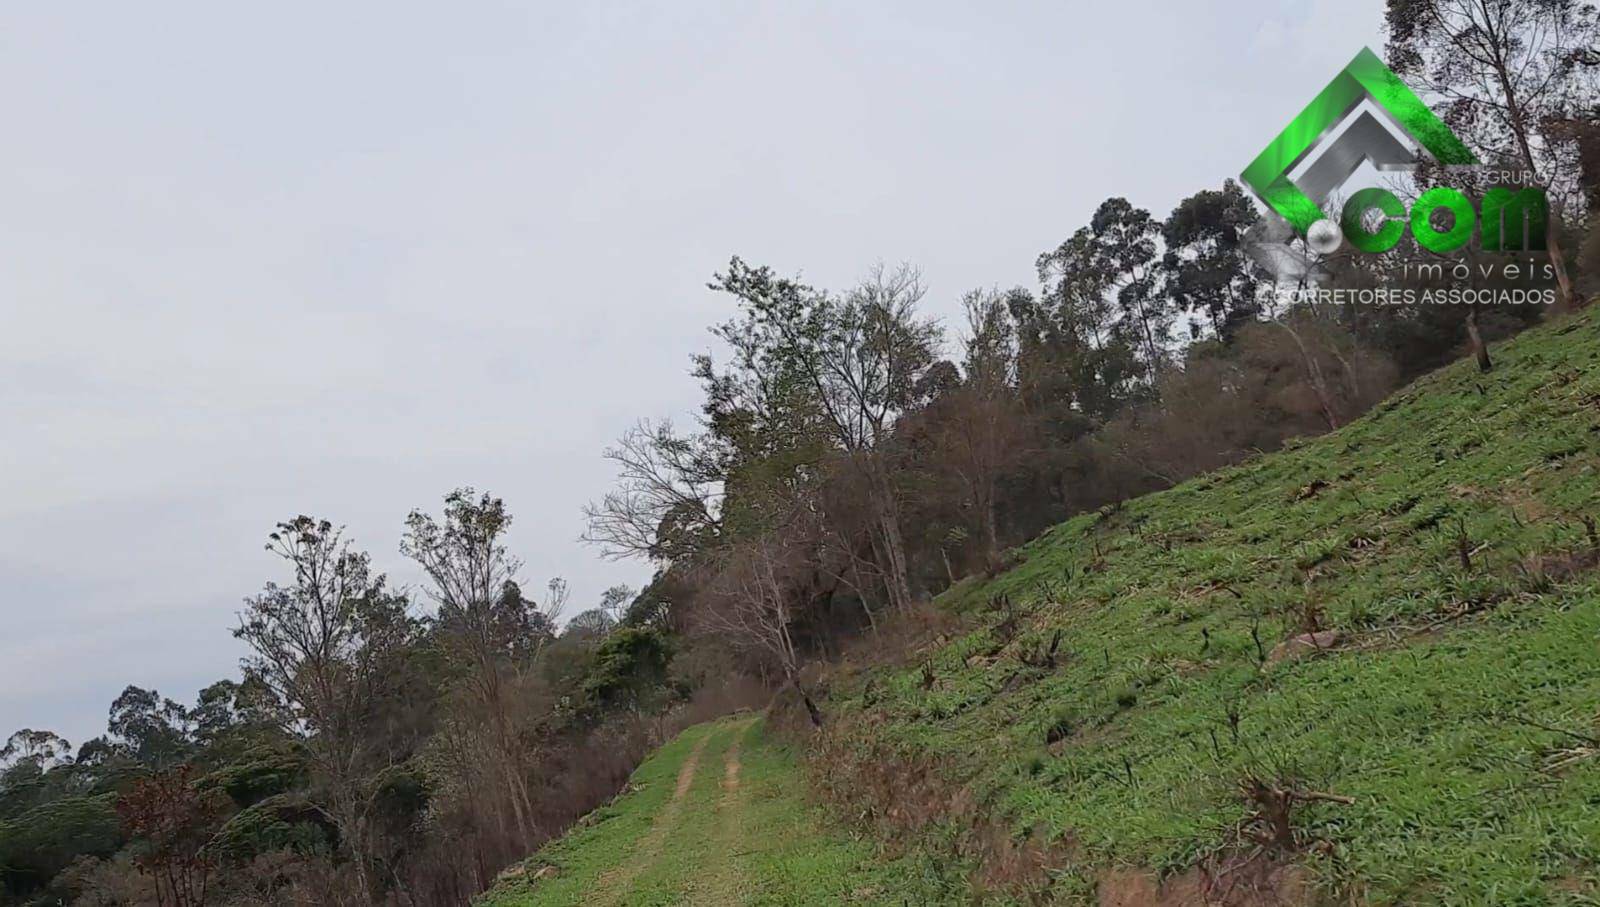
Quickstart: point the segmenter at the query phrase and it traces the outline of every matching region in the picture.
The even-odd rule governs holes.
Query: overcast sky
[[[1381,2],[842,3],[422,4],[389,3],[27,3],[0,11],[0,715],[0,736],[22,726],[55,728],[76,744],[103,731],[108,702],[130,682],[190,703],[198,687],[235,673],[240,650],[229,634],[242,598],[281,573],[262,545],[274,521],[303,512],[339,521],[400,582],[415,581],[396,551],[404,514],[466,484],[504,496],[516,517],[511,541],[535,589],[553,574],[570,579],[575,609],[592,606],[607,585],[646,581],[648,565],[607,563],[579,542],[581,507],[611,481],[600,450],[639,416],[691,416],[698,398],[687,361],[731,307],[704,284],[734,254],[838,289],[880,260],[921,265],[932,311],[952,323],[961,292],[979,286],[1033,284],[1032,260],[1083,223],[1102,198],[1121,194],[1163,217],[1181,197],[1235,175],[1365,43],[1380,51]]]

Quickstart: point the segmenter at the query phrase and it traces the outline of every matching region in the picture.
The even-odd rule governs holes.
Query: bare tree
[[[789,534],[773,532],[744,541],[725,552],[697,618],[700,629],[726,641],[734,647],[769,659],[777,666],[786,683],[801,697],[813,726],[821,727],[823,715],[801,683],[799,656],[791,631],[795,618],[796,572],[804,570],[806,553],[798,548]]]
[[[150,877],[158,907],[203,907],[207,902],[213,876],[219,860],[208,846],[225,816],[221,792],[196,786],[192,766],[185,766],[137,779],[117,798],[116,809],[124,831],[141,843],[133,860],[141,875]]]
[[[964,383],[945,399],[937,402],[936,437],[942,465],[952,475],[976,518],[986,563],[992,564],[999,553],[998,512],[999,481],[1025,457],[1028,428],[1015,388],[1016,352],[1015,332],[1002,295],[975,291],[963,299],[969,328],[965,344]]]
[[[1014,398],[1003,395],[990,395],[975,387],[962,387],[943,402],[937,424],[938,464],[948,473],[973,516],[985,563],[993,565],[1000,552],[998,517],[1001,480],[1026,457],[1029,426]]]
[[[599,547],[605,556],[614,559],[634,557],[668,560],[685,552],[695,542],[716,537],[720,530],[718,509],[722,488],[721,470],[701,439],[678,435],[670,422],[640,421],[603,454],[618,467],[618,484],[599,501],[585,505],[587,528],[582,539]]]

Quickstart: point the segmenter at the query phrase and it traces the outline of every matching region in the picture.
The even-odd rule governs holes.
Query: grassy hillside
[[[1208,885],[1215,895],[1248,878],[1300,901],[1471,905],[1595,903],[1600,870],[1600,603],[1593,522],[1600,513],[1600,313],[1590,312],[1497,347],[1495,372],[1481,376],[1464,362],[1421,380],[1342,431],[1056,527],[1019,551],[1023,561],[1008,573],[955,587],[940,603],[962,614],[964,628],[929,653],[927,665],[835,675],[819,780],[838,797],[873,803],[884,827],[955,838],[968,814],[997,816],[1009,849],[1034,848],[1038,885],[1067,902],[1140,896],[1121,867],[1152,869],[1169,878],[1167,896]],[[1323,634],[1298,646],[1280,644],[1313,629]],[[1297,867],[1274,881],[1268,868]],[[894,800],[927,797],[920,809]]]
[[[761,719],[745,717],[692,727],[652,756],[633,776],[628,792],[511,873],[479,902],[481,907],[554,907],[558,905],[732,905],[943,904],[934,880],[921,876],[910,861],[891,863],[874,859],[872,846],[826,825],[823,816],[805,802],[793,754],[767,736]]]
[[[750,717],[691,728],[639,769],[631,790],[486,896],[487,907],[569,904],[914,904],[967,901],[973,889],[1083,904],[1328,903],[1491,905],[1600,903],[1600,433],[1600,311],[1505,343],[1489,376],[1461,364],[1422,380],[1342,431],[1059,526],[1022,549],[1010,572],[957,585],[937,603],[959,625],[906,667],[837,668],[826,678],[829,724],[808,757],[811,786],[919,857],[887,862],[809,805],[795,757]],[[940,851],[981,868],[957,884],[925,869]]]

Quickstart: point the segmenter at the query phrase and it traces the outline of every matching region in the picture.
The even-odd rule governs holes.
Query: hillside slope
[[[809,745],[803,768],[757,719],[738,718],[690,729],[641,767],[630,791],[486,895],[486,907],[574,904],[926,904],[990,899],[1106,905],[1291,904],[1600,904],[1600,456],[1600,310],[1536,330],[1496,349],[1497,370],[1481,376],[1464,362],[1421,380],[1341,431],[1058,526],[1020,550],[1013,570],[960,583],[936,604],[956,626],[902,667],[844,663],[825,675],[827,728]],[[888,862],[805,802],[817,792],[910,856]]]
[[[1060,525],[1025,547],[1009,573],[956,586],[940,600],[964,622],[914,667],[836,671],[830,679],[832,725],[817,750],[815,778],[838,800],[864,805],[886,832],[950,841],[987,860],[998,884],[1027,887],[1064,903],[1195,903],[1206,896],[1242,903],[1509,904],[1596,903],[1600,872],[1600,588],[1593,568],[1600,552],[1600,313],[1592,311],[1525,334],[1495,350],[1497,369],[1482,376],[1463,362],[1420,380],[1340,432]],[[970,832],[982,816],[991,824],[985,840]]]
[[[626,793],[509,874],[479,902],[480,907],[555,907],[559,905],[706,905],[887,905],[944,903],[932,880],[919,876],[909,862],[890,863],[874,859],[872,846],[826,825],[822,814],[805,803],[793,754],[767,736],[761,718],[740,717],[690,728],[639,767]]]

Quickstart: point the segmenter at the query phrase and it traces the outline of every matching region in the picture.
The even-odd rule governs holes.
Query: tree
[[[715,454],[701,437],[682,437],[674,431],[671,423],[641,420],[603,455],[617,466],[619,475],[616,487],[597,502],[585,506],[587,525],[584,540],[599,547],[607,558],[644,557],[666,562],[689,555],[713,542],[720,531],[718,505],[725,476]]]
[[[599,609],[607,614],[617,623],[621,623],[635,594],[634,590],[626,584],[616,584],[606,589],[602,594]]]
[[[1006,302],[1018,331],[1018,386],[1023,403],[1041,420],[1053,425],[1057,439],[1064,442],[1083,431],[1083,424],[1105,421],[1136,395],[1147,364],[1140,361],[1137,339],[1123,326],[1119,329],[1117,311],[1109,296],[1110,280],[1100,260],[1093,231],[1084,227],[1054,250],[1040,255],[1036,263],[1042,294],[1037,301],[1028,293],[1012,292]]]
[[[266,547],[286,563],[292,576],[287,586],[269,583],[261,594],[248,599],[235,634],[252,652],[241,662],[247,681],[258,683],[281,705],[282,730],[302,740],[323,789],[324,811],[339,829],[340,839],[349,850],[362,890],[373,891],[369,871],[376,856],[372,825],[378,790],[373,778],[394,760],[379,722],[381,708],[396,686],[398,661],[416,633],[405,599],[387,592],[383,576],[372,574],[369,555],[355,551],[330,522],[301,515],[278,525]]]
[[[576,614],[567,623],[564,629],[564,635],[571,638],[586,640],[599,640],[608,635],[617,625],[616,619],[606,609],[594,608]]]
[[[1145,359],[1152,370],[1159,370],[1166,363],[1172,317],[1168,301],[1161,285],[1163,276],[1159,266],[1160,226],[1146,210],[1135,208],[1123,198],[1113,198],[1103,203],[1091,220],[1090,228],[1095,234],[1102,267],[1109,276],[1111,289],[1124,318],[1134,321],[1144,348]]]
[[[70,742],[53,732],[25,728],[13,733],[0,748],[0,769],[8,770],[25,765],[36,772],[42,772],[51,766],[60,764],[69,757],[71,750]]]
[[[451,660],[463,669],[468,686],[490,722],[494,754],[524,843],[533,841],[532,802],[527,783],[529,753],[513,715],[513,692],[520,683],[525,660],[516,656],[529,653],[529,633],[548,633],[554,618],[523,597],[516,579],[522,563],[508,553],[503,540],[512,522],[503,500],[462,487],[447,495],[441,520],[417,510],[410,513],[400,551],[423,567],[432,584],[429,594],[439,606],[438,629]]]
[[[767,268],[751,268],[735,257],[726,274],[717,276],[711,287],[733,294],[744,306],[743,320],[726,323],[716,332],[735,349],[747,372],[736,380],[802,391],[824,432],[862,478],[875,519],[878,547],[893,607],[906,610],[911,604],[906,550],[889,456],[893,429],[898,417],[914,402],[924,374],[933,363],[941,330],[916,312],[923,295],[919,274],[906,266],[891,271],[880,267],[847,295],[837,298],[775,275]]]
[[[694,587],[687,582],[682,570],[668,567],[657,571],[648,585],[635,596],[620,619],[622,626],[645,627],[666,630],[671,628],[675,602],[689,595]]]
[[[1147,210],[1134,208],[1125,198],[1109,198],[1096,209],[1089,223],[1055,250],[1039,257],[1040,279],[1048,284],[1054,276],[1061,299],[1083,309],[1083,322],[1097,347],[1103,347],[1113,332],[1129,337],[1141,351],[1146,367],[1157,370],[1164,364],[1172,319],[1169,303],[1161,287],[1162,277],[1157,247],[1161,236],[1160,229]]]
[[[191,745],[191,716],[183,706],[169,699],[162,698],[157,691],[144,689],[130,685],[112,702],[108,726],[111,735],[128,755],[143,765],[155,768],[171,768],[184,759]]]
[[[565,581],[554,577],[547,587],[547,597],[542,604],[524,595],[519,583],[512,581],[503,584],[494,608],[501,618],[505,634],[505,653],[510,664],[519,666],[530,665],[537,661],[544,649],[557,635],[556,619],[562,612],[566,604]]]
[[[933,444],[928,454],[934,468],[958,490],[963,506],[972,517],[971,527],[981,541],[984,564],[994,564],[1000,549],[998,519],[1001,480],[1026,456],[1027,423],[1016,398],[1016,332],[1003,294],[975,290],[963,299],[968,324],[963,356],[965,374],[953,386],[931,399],[921,421]]]
[[[193,782],[191,766],[184,766],[138,779],[127,792],[117,799],[116,810],[125,830],[134,840],[134,862],[141,874],[150,877],[158,907],[200,907],[206,903],[210,880],[219,861],[207,846],[220,825],[223,808],[215,794],[199,791]]]
[[[1444,121],[1491,162],[1513,161],[1527,169],[1547,192],[1557,218],[1581,204],[1577,148],[1563,125],[1595,102],[1597,68],[1589,61],[1600,42],[1600,22],[1592,5],[1571,0],[1388,0],[1386,18],[1390,64],[1397,74],[1446,100]],[[1547,243],[1562,303],[1571,306],[1575,299],[1558,228],[1547,231]]]
[[[1226,179],[1221,190],[1203,190],[1179,202],[1161,228],[1166,249],[1162,265],[1167,274],[1167,289],[1176,305],[1207,320],[1216,336],[1228,340],[1241,325],[1253,320],[1260,312],[1258,279],[1244,251],[1244,236],[1259,218],[1254,206],[1235,181]]]
[[[71,765],[71,748],[69,742],[50,730],[21,729],[11,735],[0,749],[0,821],[48,800],[56,792],[57,781],[65,775],[62,771]]]
[[[594,665],[584,682],[582,690],[586,700],[601,707],[624,708],[637,712],[660,704],[660,696],[665,690],[671,650],[662,633],[650,628],[620,627],[609,633],[596,650]]]
[[[89,796],[58,790],[55,795],[0,822],[0,891],[25,894],[41,888],[81,855],[105,857],[114,853],[123,842],[110,795]]]
[[[985,564],[995,564],[1000,550],[998,515],[1000,498],[1000,483],[1027,454],[1028,425],[1011,397],[1000,395],[988,395],[974,387],[963,387],[940,403],[934,427],[938,452],[936,465],[947,472],[973,516]]]
[[[711,584],[708,600],[697,612],[700,631],[713,634],[739,649],[771,659],[786,683],[801,697],[813,726],[822,726],[822,714],[800,682],[800,655],[791,630],[796,617],[793,591],[798,584],[798,574],[805,570],[806,548],[797,544],[792,533],[770,532],[759,537],[747,540],[726,554]]]
[[[976,290],[964,295],[962,304],[968,332],[963,340],[963,380],[966,385],[978,389],[986,395],[996,396],[1014,392],[1017,378],[1017,332],[1009,306],[1010,297],[1026,291],[1014,290],[1009,293]]]

